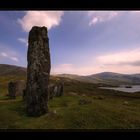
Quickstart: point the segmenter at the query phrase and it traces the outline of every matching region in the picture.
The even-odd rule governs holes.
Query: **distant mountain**
[[[134,77],[140,78],[140,74],[133,74]]]
[[[104,72],[96,74],[86,76],[82,76],[67,74],[62,74],[58,76],[63,77],[67,77],[73,79],[75,79],[81,81],[95,83],[101,83],[113,85],[128,84],[140,84],[140,74],[124,74],[109,72]]]
[[[127,74],[123,74],[110,72],[105,72],[101,73],[95,74],[89,76],[89,77],[94,79],[95,77],[104,81],[105,82],[109,83],[109,84],[113,83],[111,84],[118,84],[116,85],[121,84],[140,84],[140,74],[129,74],[131,75]]]
[[[109,72],[104,72],[96,74],[95,74],[84,76],[77,75],[71,74],[60,74],[51,76],[51,79],[55,79],[54,80],[58,78],[58,79],[61,78],[61,79],[63,78],[69,80],[69,79],[74,80],[82,81],[82,82],[99,83],[108,84],[112,85],[129,84],[140,84],[140,74],[124,74]],[[26,76],[26,70],[27,72],[26,68],[17,66],[4,64],[0,64],[0,76]]]

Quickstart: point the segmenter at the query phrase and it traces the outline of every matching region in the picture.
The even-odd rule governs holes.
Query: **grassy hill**
[[[14,78],[23,80],[27,79],[25,74],[10,75],[8,71],[4,76],[0,76],[0,129],[94,129],[140,129],[140,93],[125,93],[117,91],[102,89],[98,88],[101,84],[96,84],[85,82],[78,81],[70,78],[64,77],[51,76],[51,81],[49,81],[53,83],[57,80],[62,80],[64,83],[64,96],[60,97],[56,97],[52,100],[49,101],[49,113],[46,114],[40,117],[27,117],[25,110],[25,104],[22,99],[22,97],[18,97],[14,100],[15,99],[10,99],[6,96],[7,90],[7,83]],[[90,101],[90,103],[82,105],[78,102],[82,100]]]
[[[11,75],[16,76],[26,76],[26,68],[12,65],[4,64],[0,64],[0,76],[13,76]]]

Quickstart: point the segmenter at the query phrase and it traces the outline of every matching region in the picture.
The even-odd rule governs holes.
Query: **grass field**
[[[98,88],[98,85],[70,80],[64,80],[64,95],[61,97],[56,97],[49,101],[49,113],[46,114],[40,117],[29,117],[26,115],[24,102],[22,101],[22,97],[18,97],[15,99],[10,99],[6,96],[7,92],[7,84],[11,77],[2,77],[0,80],[0,129],[140,129],[140,93],[136,93],[134,94],[112,91]],[[79,105],[79,100],[83,99],[91,101],[91,103],[83,105]],[[15,79],[26,79],[23,77],[18,77]],[[53,79],[50,81],[53,82]],[[124,103],[127,102],[127,104]]]

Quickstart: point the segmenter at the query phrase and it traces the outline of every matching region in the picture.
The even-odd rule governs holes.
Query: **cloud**
[[[98,62],[103,64],[110,65],[121,65],[119,64],[128,65],[134,65],[136,66],[140,61],[140,48],[138,48],[136,49],[127,51],[119,52],[111,54],[103,55],[104,56],[99,56],[96,58]]]
[[[17,49],[10,45],[10,46],[7,44],[1,43],[0,41],[0,63],[7,64],[22,66],[26,67],[27,65],[27,52],[25,51],[18,51],[18,49]]]
[[[128,65],[139,66],[140,66],[140,59],[139,61],[135,61],[135,62],[128,63]]]
[[[134,10],[135,11],[129,11],[133,14],[140,14],[140,13],[139,9],[138,11]]]
[[[12,56],[9,54],[5,52],[1,52],[0,55],[2,57],[6,58],[7,60],[7,58],[14,61],[19,61],[19,59],[17,57],[13,56]]]
[[[125,65],[138,66],[140,66],[140,60],[132,62],[121,62],[117,64],[107,64],[110,65],[121,65],[119,66]]]
[[[10,59],[14,61],[18,61],[18,58],[16,57],[9,57]]]
[[[90,11],[89,10],[88,15],[90,18],[89,26],[95,25],[95,24],[108,21],[111,20],[119,15],[120,12],[110,11]]]
[[[23,38],[18,38],[18,41],[25,44],[27,46],[28,46],[28,42],[27,39]]]
[[[5,52],[2,52],[1,55],[5,57],[9,57],[8,56]]]
[[[27,32],[34,26],[45,26],[49,29],[51,29],[51,28],[59,25],[61,21],[62,15],[65,13],[62,11],[28,11],[22,19],[19,19],[17,20],[20,25],[22,26],[23,30]]]
[[[53,67],[53,71],[52,69],[53,73],[64,73],[62,72],[66,73],[64,72],[68,73],[72,71],[73,69],[73,65],[68,63],[64,64],[56,65],[57,66]]]
[[[115,65],[104,65],[104,67],[101,63],[97,65],[91,65],[93,64],[86,66],[76,66],[71,64],[69,68],[69,66],[65,66],[62,64],[52,67],[51,74],[70,74],[85,75],[89,75],[102,72],[111,72],[122,73],[127,74],[140,73],[140,67],[136,66],[136,67],[132,65],[121,65],[123,66]]]
[[[105,22],[112,20],[120,15],[127,13],[127,17],[129,14],[129,16],[133,15],[131,16],[140,16],[140,11],[133,10],[135,11],[89,11],[88,14],[87,14],[90,19],[89,24],[89,26],[92,26],[98,23]]]
[[[71,63],[72,64],[67,63],[53,66],[52,69],[51,73],[54,74],[61,74],[65,73],[72,74],[84,75],[88,75],[96,73],[104,72],[104,71],[120,73],[129,74],[135,73],[139,73],[140,71],[140,48],[135,49],[129,50],[114,53],[110,53],[105,55],[95,57],[97,58],[95,59],[94,57],[94,61],[91,61],[92,59],[89,60],[92,62],[86,65],[85,64],[81,65],[75,65]]]
[[[24,38],[18,38],[18,42],[19,41],[22,43],[26,43],[28,41]]]
[[[101,72],[113,72],[118,73],[131,74],[140,73],[140,67],[132,65],[106,65],[102,68]]]
[[[103,70],[101,68],[97,66],[93,66],[92,64],[89,66],[77,66],[73,64],[69,64],[69,63],[67,64],[62,64],[53,66],[51,72],[53,74],[65,74],[63,73],[67,74],[71,74],[86,75],[100,72]]]

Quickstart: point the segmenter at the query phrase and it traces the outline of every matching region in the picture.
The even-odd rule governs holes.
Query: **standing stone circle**
[[[49,43],[48,32],[46,27],[43,27],[33,26],[29,33],[28,43],[27,62],[28,60],[27,73],[27,78],[26,89],[24,90],[26,97],[26,110],[28,115],[31,116],[39,116],[44,114],[48,112],[48,89],[50,73],[51,65],[50,58]]]

